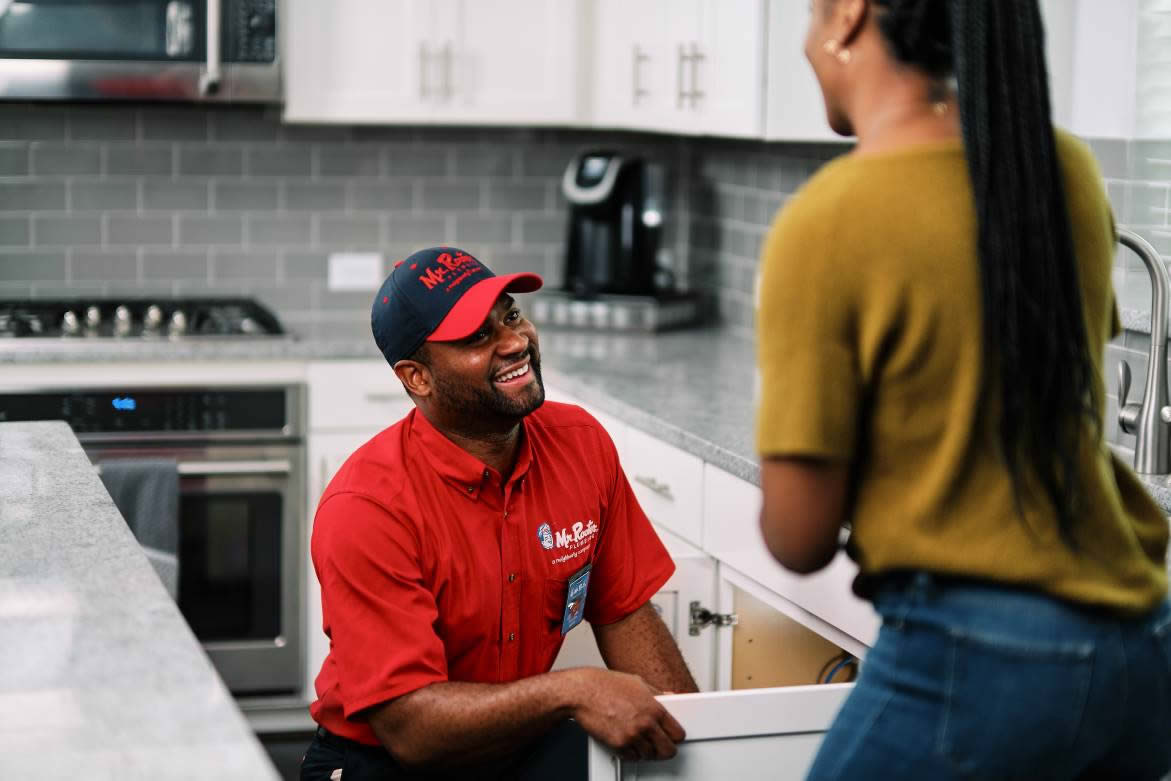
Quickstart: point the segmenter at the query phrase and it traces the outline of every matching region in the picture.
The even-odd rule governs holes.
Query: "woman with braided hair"
[[[842,525],[851,527],[847,550],[860,565],[854,591],[871,600],[884,621],[854,689],[826,737],[810,775],[816,779],[1158,779],[1171,768],[1171,605],[1167,604],[1167,521],[1133,474],[1104,444],[1102,354],[1119,328],[1110,280],[1116,233],[1095,161],[1083,144],[1052,126],[1038,0],[815,0],[805,49],[823,92],[829,124],[858,145],[817,173],[778,215],[763,248],[758,334],[761,387],[757,437],[761,456],[762,532],[776,560],[799,573],[818,570],[834,558]]]

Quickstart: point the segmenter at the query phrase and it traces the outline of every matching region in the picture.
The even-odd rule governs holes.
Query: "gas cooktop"
[[[198,298],[159,300],[148,299],[80,299],[0,300],[0,338],[101,338],[128,339],[215,337],[258,338],[286,335],[274,314],[255,300],[244,298]]]

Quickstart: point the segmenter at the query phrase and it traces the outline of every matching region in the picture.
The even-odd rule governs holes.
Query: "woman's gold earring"
[[[841,49],[836,56],[839,62],[843,65],[848,65],[851,61],[852,55],[849,49]]]
[[[828,39],[823,45],[823,50],[828,54],[837,57],[840,51],[840,45],[835,39]]]

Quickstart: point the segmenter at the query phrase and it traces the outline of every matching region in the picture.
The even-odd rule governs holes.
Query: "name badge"
[[[563,637],[583,620],[585,603],[587,595],[589,577],[592,565],[588,564],[570,578],[568,585],[566,604],[564,609],[561,633]]]

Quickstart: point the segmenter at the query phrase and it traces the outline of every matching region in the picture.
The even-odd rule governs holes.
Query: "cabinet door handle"
[[[680,43],[677,50],[677,68],[676,75],[677,97],[677,108],[682,109],[688,94],[684,88],[684,67],[689,57],[685,49],[684,45]]]
[[[643,62],[649,60],[649,56],[642,52],[641,48],[636,43],[633,48],[633,55],[632,59],[633,63],[633,87],[632,91],[633,99],[633,103],[636,107],[642,98],[648,95],[648,91],[642,88],[641,83],[641,67]]]
[[[691,52],[689,57],[691,68],[691,88],[688,95],[691,101],[691,106],[694,110],[697,100],[704,98],[704,92],[699,89],[698,72],[698,67],[700,62],[705,59],[704,55],[700,50],[696,42],[691,42]]]
[[[650,476],[636,475],[634,481],[644,486],[658,495],[669,501],[674,502],[675,500],[670,488],[669,484],[661,482]]]
[[[444,62],[444,70],[443,93],[446,98],[450,100],[454,96],[453,77],[453,66],[454,56],[453,47],[450,41],[445,44],[443,52]]]
[[[430,56],[426,42],[420,42],[419,47],[419,57],[420,61],[419,68],[420,78],[419,83],[420,97],[424,99],[429,98],[429,86],[428,73]]]

